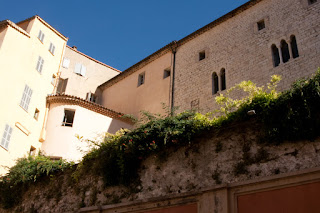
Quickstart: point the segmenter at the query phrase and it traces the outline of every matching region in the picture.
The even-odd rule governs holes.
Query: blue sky
[[[68,46],[77,46],[78,50],[90,56],[122,71],[136,63],[174,40],[178,40],[184,37],[232,10],[248,1],[248,0],[181,0],[90,0],[19,0],[1,1],[0,16],[0,20],[8,19],[14,22],[18,22],[37,14],[64,35],[69,37]]]

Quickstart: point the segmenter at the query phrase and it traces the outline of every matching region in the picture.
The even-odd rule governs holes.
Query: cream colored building
[[[14,165],[15,159],[23,156],[29,153],[37,152],[41,147],[43,139],[41,133],[46,115],[46,96],[54,91],[55,78],[57,75],[67,41],[68,39],[52,27],[37,15],[26,20],[16,24],[8,20],[0,21],[0,61],[1,67],[0,96],[2,100],[0,115],[0,130],[1,134],[0,155],[0,173],[4,172],[3,166],[10,166]]]

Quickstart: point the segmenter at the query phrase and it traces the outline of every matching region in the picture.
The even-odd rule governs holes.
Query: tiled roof
[[[163,47],[157,51],[142,60],[125,70],[120,74],[116,76],[104,83],[98,87],[102,89],[113,85],[129,75],[133,73],[140,68],[160,57],[170,51],[171,51],[173,45],[178,45],[175,47],[178,47],[186,43],[196,37],[204,33],[222,23],[255,5],[264,0],[251,0],[246,3],[217,19],[205,26],[194,32],[183,38],[178,41],[174,41]]]
[[[108,65],[93,58],[73,48],[67,45],[67,49],[68,48],[78,53],[79,54],[84,56],[85,57],[86,57],[91,60],[97,63],[107,67],[116,71],[120,73],[121,73],[121,71]]]
[[[129,118],[123,117],[124,114],[106,108],[96,103],[89,101],[86,100],[79,97],[63,94],[55,94],[53,95],[48,95],[46,99],[48,104],[49,103],[61,103],[73,105],[77,105],[79,106],[95,112],[109,117],[131,124],[133,124],[133,121]]]

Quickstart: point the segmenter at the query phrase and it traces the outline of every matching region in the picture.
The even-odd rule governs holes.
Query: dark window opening
[[[36,120],[38,120],[39,114],[40,113],[38,109],[37,108],[35,109],[34,118]]]
[[[219,82],[218,75],[214,72],[212,75],[212,94],[216,94],[219,90]]]
[[[36,148],[32,146],[30,148],[29,155],[31,156],[35,156],[36,154]]]
[[[90,92],[88,94],[87,92],[86,100],[89,101],[90,101],[95,103],[96,101],[96,95]]]
[[[164,70],[164,74],[163,77],[164,79],[170,76],[171,71],[170,68],[168,68]]]
[[[145,73],[141,73],[140,75],[139,73],[138,80],[138,86],[140,86],[145,83]]]
[[[226,88],[226,80],[225,69],[223,69],[225,68],[221,69],[220,75],[221,83],[221,91],[225,90]]]
[[[290,58],[289,47],[286,41],[282,40],[281,43],[281,51],[283,63],[284,63],[288,62]]]
[[[199,52],[199,61],[203,60],[204,58],[205,60],[205,51],[201,51],[203,52]]]
[[[278,47],[277,49],[276,45],[273,44],[271,48],[272,50],[273,61],[274,67],[277,67],[280,63],[280,57]]]
[[[65,109],[64,112],[64,116],[62,124],[62,126],[68,126],[72,127],[73,125],[74,118],[75,112],[76,111],[72,110]]]
[[[57,89],[56,93],[59,94],[63,94],[65,93],[68,80],[68,78],[65,79],[59,78]]]
[[[308,0],[309,5],[313,4],[317,2],[317,0]]]
[[[265,28],[265,22],[266,21],[262,20],[258,22],[257,21],[258,31],[259,31]]]
[[[299,54],[297,44],[296,39],[294,35],[293,36],[292,34],[290,43],[292,52],[292,57],[295,58],[299,57]]]

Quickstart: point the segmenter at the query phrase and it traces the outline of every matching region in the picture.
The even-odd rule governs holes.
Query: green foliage
[[[22,194],[24,190],[29,184],[38,180],[42,177],[52,175],[57,172],[62,171],[67,168],[74,165],[63,160],[58,160],[54,161],[49,159],[51,158],[41,155],[36,156],[30,156],[18,159],[16,165],[10,168],[9,173],[0,179],[0,204],[5,208],[9,208],[11,207],[20,201]]]

